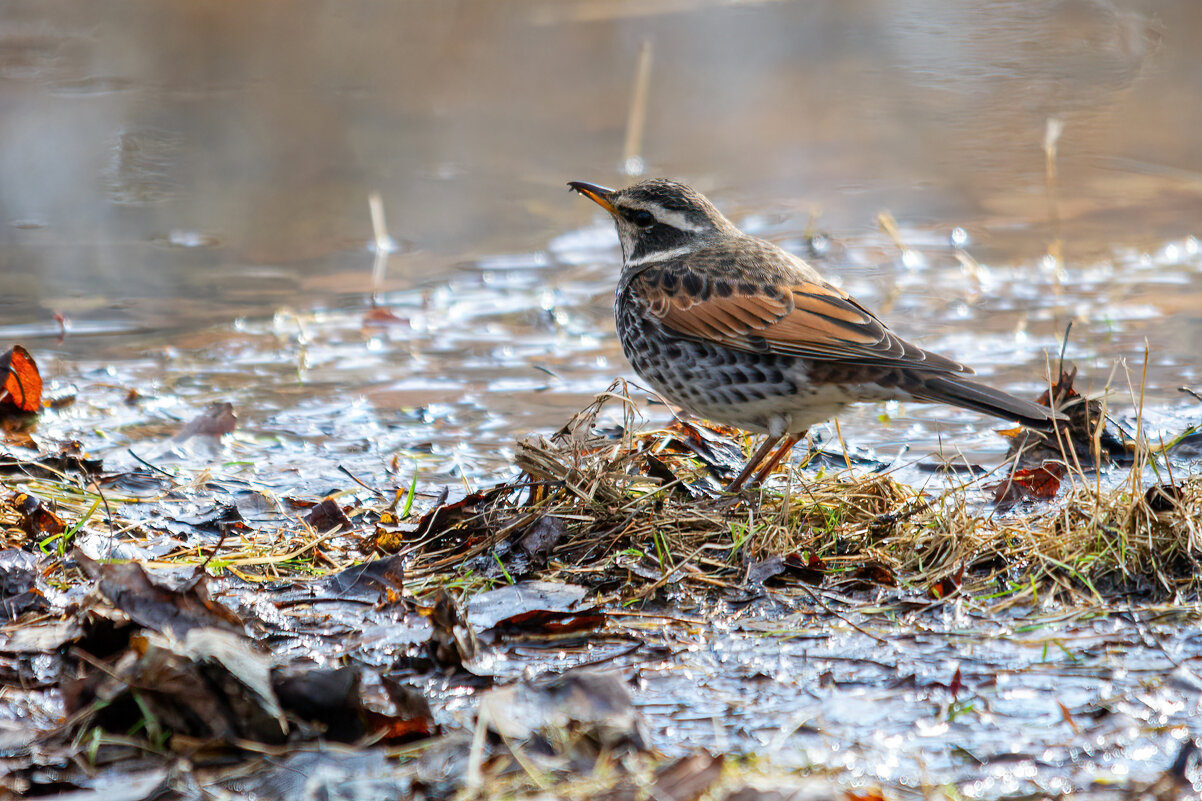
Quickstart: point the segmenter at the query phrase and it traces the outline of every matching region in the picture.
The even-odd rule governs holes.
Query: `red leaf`
[[[499,621],[494,625],[493,629],[498,635],[509,636],[521,634],[544,635],[562,635],[599,628],[607,621],[605,614],[592,609],[575,612],[565,612],[546,610],[534,610],[514,615]]]
[[[784,557],[784,566],[790,574],[812,585],[821,585],[827,570],[825,563],[813,552],[809,552],[808,557],[802,552],[795,552]]]
[[[29,413],[39,411],[43,385],[40,373],[33,358],[25,348],[15,344],[10,350],[0,356],[0,377],[3,381],[0,385],[0,412],[6,406],[12,406],[17,411]]]
[[[1040,467],[1017,470],[1005,481],[986,487],[995,491],[994,502],[998,504],[1012,504],[1025,499],[1050,500],[1057,494],[1062,480],[1068,470],[1062,462],[1049,461],[1043,463]]]
[[[891,570],[883,565],[872,563],[867,563],[856,569],[852,574],[852,579],[869,584],[892,587],[897,586],[897,579]]]
[[[957,572],[949,575],[937,581],[928,588],[928,596],[936,600],[941,600],[956,592],[960,587],[962,583],[964,571],[964,567],[962,565]]]
[[[955,700],[964,686],[962,680],[961,670],[957,666],[951,682],[948,687],[949,691]]]

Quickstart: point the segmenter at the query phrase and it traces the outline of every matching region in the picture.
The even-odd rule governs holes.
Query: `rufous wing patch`
[[[960,372],[967,369],[953,361],[925,351],[900,339],[872,314],[844,292],[830,285],[806,281],[790,287],[781,286],[750,294],[738,291],[724,297],[713,293],[703,299],[682,290],[668,291],[659,282],[639,282],[636,288],[645,299],[649,313],[660,320],[663,325],[687,337],[711,341],[739,350],[772,352],[814,359],[920,368],[934,372]]]
[[[656,286],[654,295],[647,298],[649,311],[661,319],[664,325],[685,335],[722,342],[737,347],[737,342],[751,336],[761,336],[774,324],[786,316],[791,310],[791,298],[785,295],[775,298],[762,294],[750,295],[734,294],[724,297],[712,295],[704,301],[685,293],[667,293]]]

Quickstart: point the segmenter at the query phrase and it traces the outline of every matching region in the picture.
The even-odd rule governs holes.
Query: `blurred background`
[[[652,45],[641,152],[649,175],[677,176],[703,188],[730,209],[806,215],[817,209],[825,228],[849,234],[871,226],[883,207],[910,224],[948,220],[996,228],[1047,223],[1043,143],[1048,116],[1061,118],[1060,182],[1070,250],[1179,234],[1202,218],[1202,6],[1188,0],[1109,3],[1095,0],[960,0],[718,3],[699,0],[485,0],[268,4],[216,1],[181,3],[17,0],[0,10],[0,317],[6,325],[64,312],[79,320],[123,318],[151,325],[229,317],[228,303],[325,301],[329,292],[363,291],[365,275],[320,281],[359,266],[370,229],[366,196],[381,191],[393,236],[424,257],[396,260],[390,271],[416,282],[447,265],[491,253],[532,250],[594,214],[563,191],[569,178],[617,184],[641,46]]]
[[[428,309],[441,302],[459,324],[487,329],[492,342],[559,325],[535,355],[562,352],[562,333],[589,344],[588,367],[564,407],[628,370],[610,335],[609,296],[617,270],[616,239],[594,206],[566,192],[567,179],[622,185],[640,175],[677,177],[702,189],[738,223],[800,251],[821,231],[830,271],[879,309],[902,333],[1008,369],[1016,347],[1037,367],[1073,318],[1100,326],[1075,336],[1076,354],[1104,366],[1149,339],[1163,368],[1166,398],[1198,374],[1190,359],[1202,334],[1202,287],[1196,237],[1202,228],[1202,6],[1191,0],[854,0],[790,2],[679,0],[491,0],[293,3],[13,0],[0,7],[0,341],[32,341],[72,365],[93,358],[115,363],[168,343],[196,347],[195,331],[208,330],[207,344],[285,306],[303,312],[363,309],[371,289],[369,193],[380,191],[397,250],[389,259],[385,301]],[[378,349],[406,352],[405,375],[455,379],[441,398],[525,384],[461,381],[464,350],[412,313],[405,333],[387,333]],[[419,406],[428,383],[390,387],[378,405]],[[485,366],[537,358],[480,345],[473,355]],[[382,357],[364,367],[378,385],[397,363]],[[900,224],[898,236],[882,236],[877,215],[887,209]],[[1051,312],[1028,315],[1052,291],[1061,293]],[[56,342],[56,312],[71,321],[68,338]],[[1053,130],[1055,175],[1049,185],[1049,130]],[[994,270],[983,282],[969,261]],[[969,344],[991,330],[980,355]]]

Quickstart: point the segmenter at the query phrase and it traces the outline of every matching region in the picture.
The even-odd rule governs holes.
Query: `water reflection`
[[[429,257],[397,261],[398,280],[419,280],[451,262],[489,253],[536,248],[585,213],[556,194],[566,177],[611,178],[619,162],[637,51],[648,40],[654,52],[642,153],[652,173],[677,174],[743,208],[799,217],[818,205],[832,227],[864,227],[882,205],[909,222],[943,219],[995,227],[1044,221],[1042,137],[1047,116],[1064,119],[1062,194],[1070,219],[1124,210],[1130,223],[1090,248],[1145,236],[1151,226],[1178,235],[1198,217],[1197,175],[1165,174],[1197,164],[1200,109],[1180,100],[1198,95],[1199,58],[1192,42],[1202,11],[1187,2],[1159,4],[1151,15],[1141,3],[1057,2],[766,4],[539,2],[497,4],[478,0],[453,4],[402,3],[335,12],[221,2],[167,5],[143,2],[105,10],[86,3],[9,3],[0,44],[0,95],[6,106],[0,181],[5,318],[30,320],[52,308],[164,326],[183,318],[227,319],[227,302],[247,264],[280,264],[295,282],[252,293],[262,307],[290,298],[321,303],[325,293],[308,293],[303,279],[353,270],[369,230],[364,202],[371,188],[380,188],[399,234]],[[1193,191],[1192,203],[1165,220],[1153,207],[1163,192]],[[172,231],[206,244],[199,253],[178,246]]]

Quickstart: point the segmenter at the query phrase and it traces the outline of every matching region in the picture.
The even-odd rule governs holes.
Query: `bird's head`
[[[570,188],[594,201],[612,215],[622,246],[624,266],[631,267],[657,260],[657,256],[683,255],[694,249],[705,246],[717,237],[738,233],[738,229],[723,216],[703,195],[684,184],[662,179],[652,179],[616,190],[580,181],[568,182]]]

